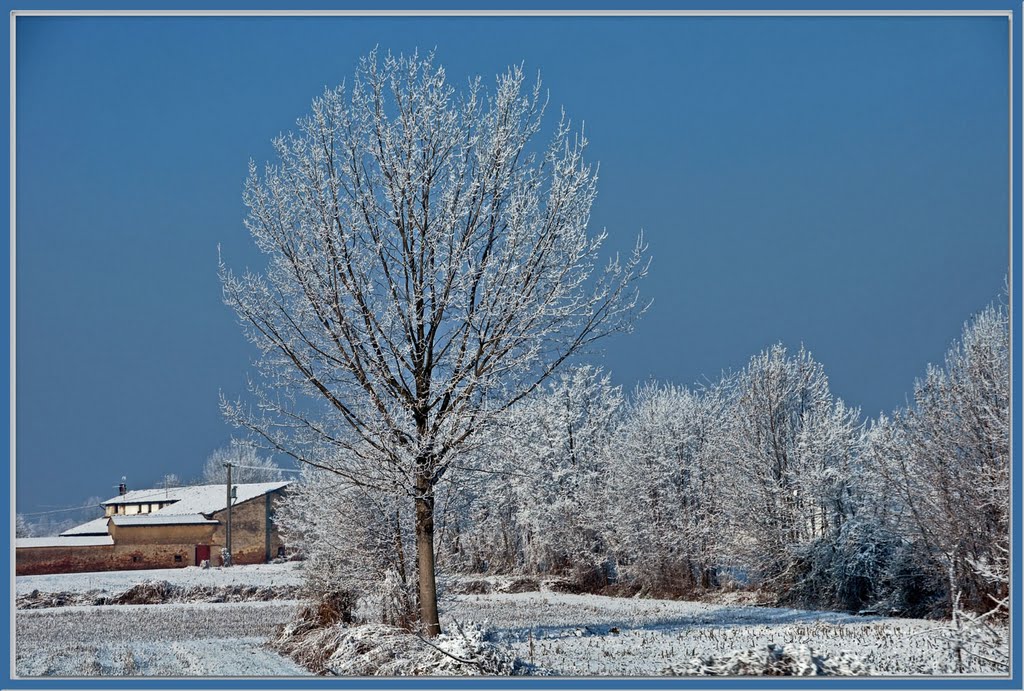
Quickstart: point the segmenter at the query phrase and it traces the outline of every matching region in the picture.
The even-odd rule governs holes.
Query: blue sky
[[[17,509],[39,511],[111,494],[122,475],[133,488],[151,484],[168,472],[191,478],[232,432],[218,414],[218,393],[243,394],[253,352],[220,297],[217,245],[233,268],[262,264],[243,226],[242,184],[249,159],[268,160],[272,136],[289,129],[323,88],[351,78],[357,59],[375,47],[396,52],[434,48],[454,84],[480,73],[487,83],[510,63],[541,71],[552,105],[583,121],[602,175],[591,224],[610,232],[610,249],[627,249],[642,227],[654,260],[643,292],[655,302],[633,334],[609,340],[599,361],[627,389],[650,378],[688,384],[742,366],[751,355],[777,341],[808,348],[826,367],[834,392],[869,415],[901,406],[928,362],[938,362],[965,319],[1000,294],[1008,261],[1008,158],[1007,22],[1005,18],[97,18],[22,17],[17,20]]]

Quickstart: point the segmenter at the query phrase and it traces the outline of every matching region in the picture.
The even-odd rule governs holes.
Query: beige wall
[[[120,526],[112,522],[107,526],[116,545],[127,544],[176,544],[180,543],[203,544],[210,544],[215,530],[218,526],[211,524],[183,525]]]

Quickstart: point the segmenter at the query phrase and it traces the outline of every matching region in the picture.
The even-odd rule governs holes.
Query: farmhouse
[[[207,560],[213,565],[222,565],[221,550],[228,545],[228,503],[226,485],[209,485],[128,491],[122,484],[119,495],[102,503],[105,516],[72,528],[57,537],[16,539],[16,575],[69,572],[186,567]],[[273,520],[275,508],[289,482],[234,484],[230,512],[230,534],[232,562],[238,564],[264,563],[284,552],[284,547]]]

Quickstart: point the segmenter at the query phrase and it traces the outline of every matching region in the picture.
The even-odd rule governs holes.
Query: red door
[[[195,565],[200,565],[202,561],[210,559],[210,545],[196,545],[195,550]]]

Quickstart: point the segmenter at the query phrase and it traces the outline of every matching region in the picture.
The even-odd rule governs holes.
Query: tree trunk
[[[398,571],[402,586],[407,586],[407,579],[404,550],[403,544],[400,515],[398,509],[395,512],[394,537],[394,544],[396,552],[396,556]]]
[[[434,493],[428,477],[422,475],[417,478],[416,487],[415,512],[420,620],[428,637],[436,637],[440,632],[436,591],[434,549]]]

